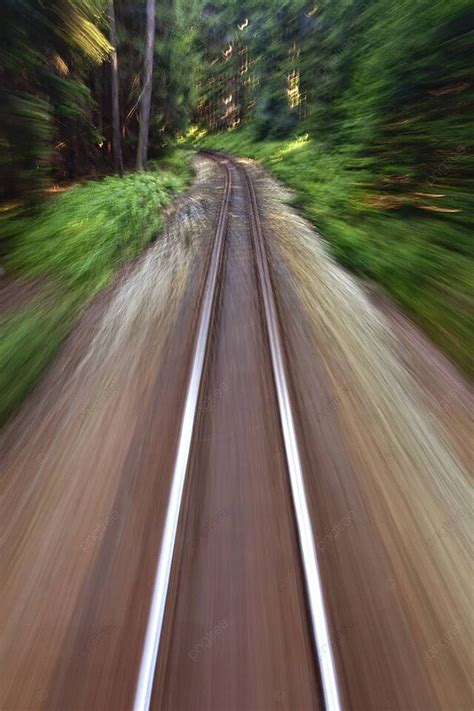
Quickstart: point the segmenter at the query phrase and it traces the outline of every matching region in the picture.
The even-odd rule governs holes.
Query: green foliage
[[[52,198],[26,215],[3,218],[3,230],[13,245],[7,265],[14,275],[25,277],[39,277],[48,284],[55,298],[30,303],[24,310],[0,322],[0,389],[2,393],[0,420],[6,416],[31,386],[69,331],[79,311],[102,289],[109,283],[122,264],[133,258],[158,234],[162,226],[162,209],[189,183],[191,168],[183,150],[168,156],[168,169],[156,164],[157,172],[129,174],[122,179],[113,177],[79,186]]]
[[[112,171],[112,119],[110,47],[108,39],[108,0],[2,0],[0,12],[0,64],[2,68],[0,94],[0,199],[41,200],[41,191],[52,180],[76,179],[81,176],[104,175]],[[196,84],[200,57],[194,47],[199,6],[192,0],[164,0],[156,5],[157,17],[150,131],[150,157],[160,157],[177,133],[185,131],[190,113],[197,99]],[[119,121],[125,166],[135,165],[142,79],[145,26],[145,1],[114,0],[118,40],[117,44],[120,111]]]
[[[193,7],[193,0],[164,0],[156,5],[156,27],[150,132],[149,157],[158,158],[178,133],[186,129],[190,113],[197,99],[196,85],[199,62],[199,56],[194,47],[196,32],[196,16],[199,10]],[[142,87],[141,75],[143,63],[145,22],[144,2],[132,3],[128,0],[115,0],[115,4],[119,42],[117,47],[122,108],[121,119],[125,162],[131,163],[136,153],[139,119],[138,110]],[[108,97],[108,79],[106,75],[104,95]],[[110,136],[110,122],[106,120],[108,139]],[[106,105],[104,113],[106,118],[108,114]]]
[[[469,226],[448,213],[439,217],[425,213],[402,214],[398,211],[374,210],[362,202],[358,177],[347,166],[347,155],[342,151],[328,152],[308,136],[281,141],[255,141],[250,127],[240,131],[228,132],[209,136],[202,141],[201,146],[259,159],[273,174],[294,191],[292,202],[324,235],[331,251],[339,262],[362,277],[379,283],[400,303],[405,307],[432,338],[470,374],[474,372],[472,358],[474,342],[469,314],[474,292],[472,263],[473,247]]]
[[[0,412],[0,423],[4,421],[13,408],[27,393],[57,350],[58,346],[71,327],[75,303],[64,302],[53,310],[34,303],[18,314],[0,322],[0,386],[2,393]]]
[[[52,0],[46,4],[38,0],[3,0],[0,14],[0,64],[2,68],[2,80],[0,90],[0,165],[1,193],[4,197],[31,196],[31,192],[42,187],[48,175],[53,153],[53,142],[63,151],[64,161],[79,163],[80,148],[86,144],[85,137],[93,135],[89,92],[84,80],[91,64],[104,61],[111,47],[99,27],[103,19],[104,0]]]
[[[472,338],[468,313],[472,303],[472,233],[474,164],[471,149],[474,118],[474,88],[469,61],[474,52],[474,14],[470,0],[399,0],[305,0],[287,1],[257,0],[240,2],[220,0],[204,7],[202,38],[212,38],[212,51],[202,49],[203,61],[200,121],[209,131],[228,126],[221,98],[230,92],[232,71],[224,48],[244,44],[249,62],[247,105],[239,107],[244,129],[206,138],[205,145],[257,158],[294,191],[294,203],[324,233],[337,260],[357,273],[382,284],[467,371],[472,372]],[[248,25],[241,32],[236,24],[248,17]]]
[[[158,172],[162,170],[168,171],[186,183],[190,182],[194,174],[190,158],[197,152],[193,146],[182,145],[168,150],[157,160],[153,160],[148,162],[149,170]]]
[[[197,100],[196,81],[199,57],[193,49],[196,33],[193,23],[195,18],[189,7],[190,3],[183,0],[168,0],[157,5],[157,39],[155,51],[155,59],[156,65],[152,98],[152,113],[155,117],[152,129],[151,149],[159,150],[167,139],[174,138],[178,132],[184,131],[187,127],[191,110]]]
[[[161,217],[160,210],[182,186],[182,180],[164,171],[159,174],[148,173],[130,174],[121,179],[112,177],[75,188],[47,202],[36,215],[11,220],[10,230],[6,229],[7,235],[15,245],[9,260],[10,270],[20,270],[26,276],[47,275],[58,280],[68,288],[83,290],[86,297],[91,297],[108,282],[116,269],[125,261],[135,256],[161,227]]]

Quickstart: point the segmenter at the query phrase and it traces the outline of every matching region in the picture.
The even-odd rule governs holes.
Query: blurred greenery
[[[405,307],[432,338],[469,373],[473,374],[471,312],[473,300],[472,235],[474,160],[471,147],[474,118],[474,88],[470,59],[474,53],[474,10],[469,0],[294,0],[165,0],[157,5],[149,155],[152,174],[100,179],[51,198],[49,191],[81,179],[108,175],[112,169],[112,114],[108,0],[3,0],[0,6],[0,266],[10,275],[47,281],[57,298],[54,304],[32,303],[0,324],[0,364],[6,364],[0,382],[6,393],[5,415],[33,382],[81,309],[161,227],[161,207],[188,182],[190,168],[182,153],[170,150],[186,134],[191,120],[207,136],[203,145],[257,158],[293,190],[293,203],[320,229],[336,259],[362,277],[377,282]],[[146,1],[115,0],[120,109],[118,115],[125,167],[134,164],[140,115]]]
[[[108,0],[3,0],[0,4],[0,200],[20,200],[29,202],[41,199],[43,189],[53,181],[73,180],[85,176],[105,175],[112,171],[112,114]],[[197,102],[196,81],[199,57],[193,48],[196,32],[195,24],[199,8],[193,0],[164,0],[156,5],[157,16],[149,148],[150,157],[158,158],[173,141],[177,131],[185,130],[192,107]],[[120,102],[119,120],[125,166],[134,166],[140,116],[139,103],[141,95],[145,24],[145,1],[114,0],[117,31],[118,77]],[[0,244],[0,257],[4,245]]]
[[[135,256],[161,229],[163,206],[190,181],[191,171],[187,153],[174,149],[175,134],[186,128],[192,105],[197,101],[195,78],[200,57],[193,47],[200,4],[192,0],[165,0],[157,5],[149,151],[151,173],[118,178],[105,177],[113,168],[112,121],[115,110],[126,170],[135,163],[142,91],[146,13],[146,1],[114,0],[112,7],[115,15],[119,109],[112,105],[110,27],[111,0],[1,0],[0,17],[0,279],[6,277],[6,295],[12,282],[41,284],[41,299],[26,289],[26,303],[12,308],[0,324],[0,387],[2,391],[0,418],[4,418],[29,388],[69,330],[80,310],[110,281],[121,265]],[[92,178],[88,183],[78,187],[77,182]]]
[[[36,190],[43,187],[55,162],[61,157],[64,173],[78,171],[80,163],[86,163],[86,144],[96,144],[95,124],[90,120],[93,104],[86,78],[92,67],[107,58],[111,46],[99,26],[104,22],[105,0],[55,0],[45,3],[40,0],[3,0],[0,10],[0,64],[1,68],[0,101],[0,198],[36,197]]]
[[[7,264],[12,277],[40,278],[48,288],[45,296],[29,302],[26,307],[0,321],[0,390],[2,394],[0,421],[4,419],[32,385],[71,328],[81,310],[109,283],[123,264],[138,255],[145,245],[158,234],[162,226],[162,211],[175,195],[189,184],[192,174],[188,152],[178,149],[167,157],[164,164],[155,164],[156,172],[128,174],[122,179],[114,177],[74,187],[64,193],[50,197],[45,203],[35,206],[26,214],[10,214],[1,218],[4,233],[13,246]]]
[[[401,304],[436,342],[469,373],[473,374],[472,354],[474,344],[470,310],[473,298],[472,235],[469,225],[445,215],[441,217],[424,213],[404,215],[397,211],[381,211],[365,206],[355,174],[346,168],[344,153],[328,152],[306,136],[294,139],[255,141],[251,125],[243,130],[210,135],[201,141],[202,146],[257,159],[293,191],[292,203],[318,228],[326,239],[331,252],[339,262],[360,276],[378,283]]]
[[[474,10],[470,0],[399,0],[310,0],[241,0],[215,0],[203,14],[201,100],[195,122],[210,133],[203,145],[259,159],[294,192],[294,203],[321,230],[337,260],[358,274],[381,284],[466,371],[472,374],[473,241],[472,237],[474,160],[471,149],[474,120],[474,87],[470,62],[474,54]],[[245,67],[239,58],[245,52]]]

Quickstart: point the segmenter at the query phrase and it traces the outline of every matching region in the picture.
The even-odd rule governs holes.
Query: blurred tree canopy
[[[455,187],[466,189],[472,178],[472,161],[468,156],[474,118],[474,96],[471,64],[474,53],[474,11],[470,0],[362,0],[215,0],[203,4],[198,41],[203,63],[200,80],[200,99],[195,119],[212,131],[235,128],[245,120],[253,127],[255,139],[277,139],[299,132],[308,132],[324,149],[344,152],[346,169],[357,172],[367,200],[373,208],[436,210],[436,206],[419,192],[432,193],[441,176]]]
[[[194,120],[209,131],[203,142],[206,146],[259,159],[293,191],[292,201],[322,231],[336,259],[365,279],[382,285],[466,371],[472,373],[473,238],[472,233],[474,161],[471,148],[474,122],[474,85],[471,63],[474,57],[474,8],[469,0],[242,0],[203,0],[198,49],[203,59],[200,81],[200,98]],[[245,67],[238,62],[245,55]]]
[[[112,167],[112,113],[110,65],[112,50],[110,42],[108,0],[3,0],[0,12],[0,174],[3,198],[32,197],[52,179],[72,179],[85,175],[109,173]],[[198,54],[192,48],[194,37],[192,28],[193,4],[184,0],[164,0],[156,5],[156,32],[149,149],[151,157],[158,153],[170,137],[186,127],[191,107],[195,101],[195,74],[198,64]],[[120,123],[125,164],[134,165],[137,143],[143,62],[146,1],[115,0],[118,63],[119,67]]]
[[[297,204],[329,238],[335,257],[348,267],[387,288],[463,364],[467,363],[468,306],[472,305],[472,231],[474,162],[471,149],[474,108],[472,61],[474,54],[474,8],[469,0],[160,0],[57,0],[2,0],[0,7],[0,170],[2,211],[15,218],[17,208],[34,206],[50,182],[109,174],[114,169],[114,145],[119,147],[115,169],[119,173],[136,165],[139,130],[144,110],[145,65],[153,68],[149,133],[142,167],[188,129],[190,122],[206,128],[221,148],[263,159],[294,191]],[[156,18],[153,52],[145,53],[147,16]],[[1,233],[0,253],[11,248]]]
[[[468,0],[328,0],[164,0],[156,5],[156,24],[149,150],[152,158],[192,120],[213,131],[236,128],[246,122],[253,130],[255,139],[275,139],[306,132],[325,150],[343,153],[346,170],[354,172],[370,209],[437,210],[435,188],[440,179],[463,191],[472,179],[472,162],[469,157],[474,99],[470,62],[474,47],[474,10]],[[48,180],[107,173],[112,169],[112,112],[108,1],[98,0],[2,0],[0,30],[0,171],[4,198],[33,194]],[[135,163],[142,96],[146,0],[115,0],[120,112],[119,120],[125,167]]]
[[[62,159],[65,171],[71,171],[80,164],[80,150],[95,139],[94,127],[90,119],[93,101],[86,77],[92,66],[106,59],[110,48],[107,40],[99,28],[103,15],[103,0],[53,0],[46,4],[36,0],[6,0],[2,5],[0,29],[1,101],[0,116],[0,134],[2,183],[7,194],[20,195],[41,184],[52,162]],[[55,148],[58,155],[52,156]]]

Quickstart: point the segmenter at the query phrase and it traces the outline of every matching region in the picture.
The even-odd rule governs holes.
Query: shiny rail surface
[[[224,196],[221,207],[205,285],[190,378],[188,385],[168,507],[156,576],[134,704],[134,711],[149,711],[151,704],[155,671],[158,656],[184,488],[190,455],[192,438],[210,333],[216,307],[216,295],[229,217],[229,205],[232,186],[232,170],[242,173],[247,190],[249,209],[249,225],[256,261],[260,294],[263,304],[274,381],[296,524],[317,665],[326,711],[340,711],[341,705],[317,558],[305,489],[294,420],[286,375],[279,323],[271,281],[255,189],[249,172],[237,161],[212,152],[205,153],[225,169]]]
[[[248,171],[241,164],[235,163],[244,176],[247,187],[251,209],[251,225],[264,310],[276,392],[294,508],[311,619],[313,636],[323,690],[325,704],[327,711],[340,711],[341,707],[335,665],[331,647],[329,631],[323,596],[321,580],[307,500],[295,426],[285,369],[283,351],[278,318],[269,270],[255,189]]]
[[[150,707],[155,670],[162,629],[178,525],[191,445],[192,436],[211,325],[215,308],[217,286],[228,220],[228,209],[231,190],[231,173],[226,161],[221,161],[225,171],[225,180],[224,195],[218,219],[216,234],[207,274],[190,377],[187,390],[167,512],[159,560],[155,579],[151,606],[140,667],[134,703],[134,711],[147,711]]]

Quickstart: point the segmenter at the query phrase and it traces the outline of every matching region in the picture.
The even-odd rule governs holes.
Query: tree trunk
[[[155,39],[155,0],[147,0],[146,36],[144,62],[144,81],[140,107],[140,119],[138,143],[137,156],[137,170],[146,170],[148,146],[148,142],[152,88],[153,70],[154,43]]]
[[[109,5],[110,41],[113,48],[111,59],[111,86],[112,108],[113,136],[114,169],[116,174],[123,176],[123,162],[121,141],[120,126],[119,86],[118,73],[117,42],[115,16],[114,5],[114,0],[110,0]]]

